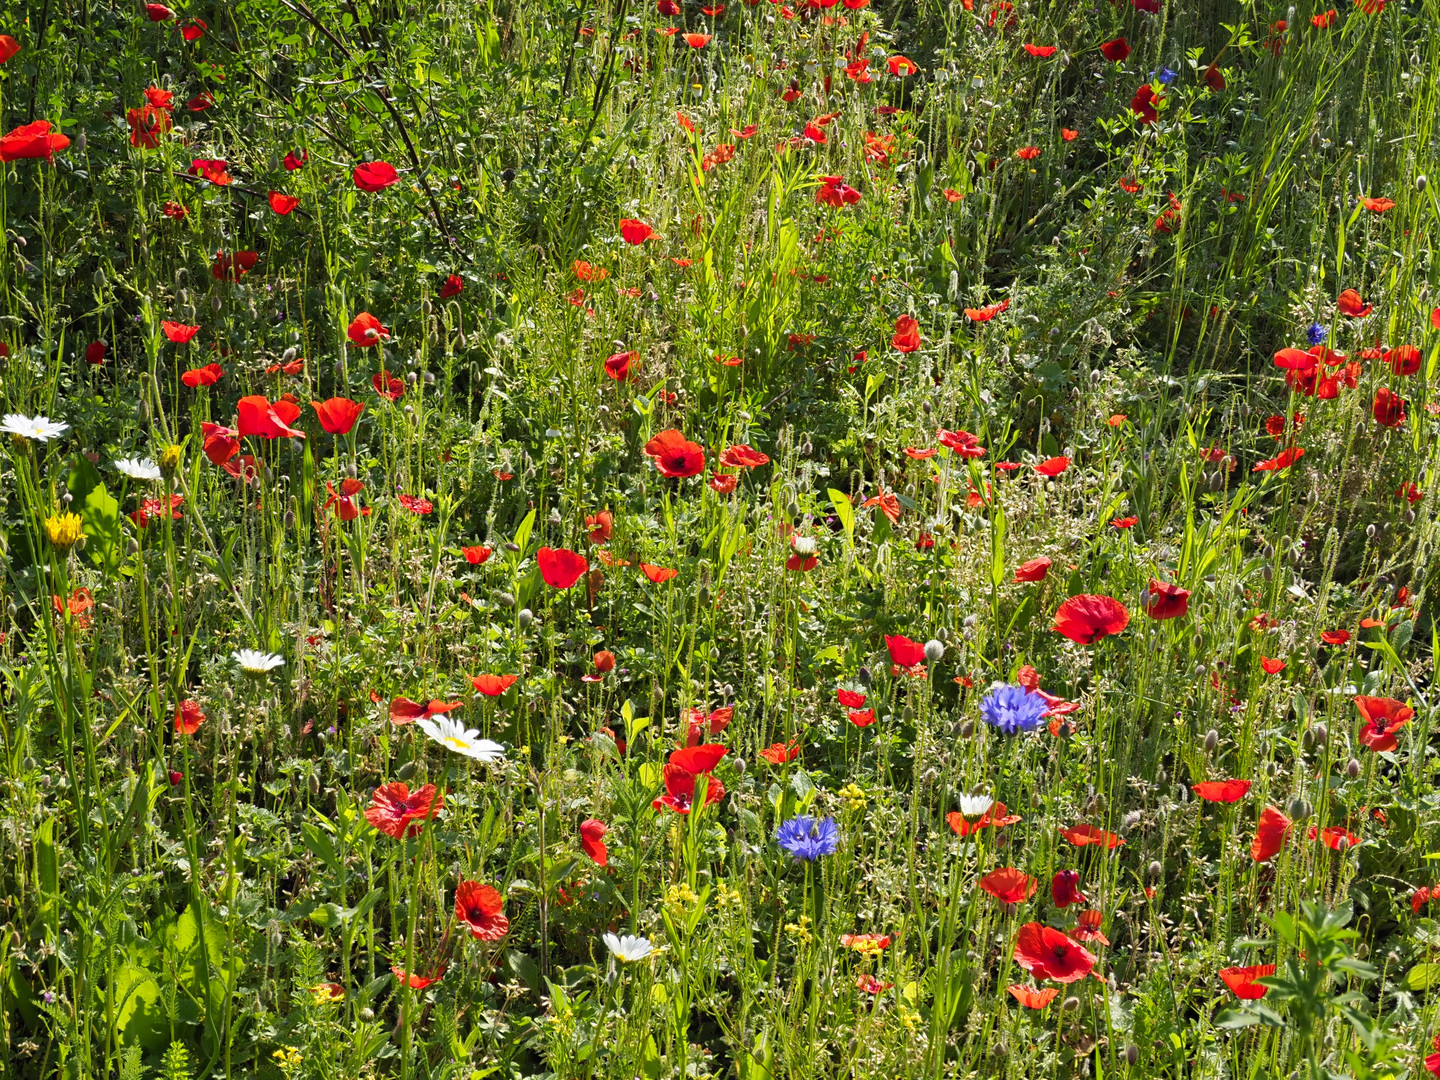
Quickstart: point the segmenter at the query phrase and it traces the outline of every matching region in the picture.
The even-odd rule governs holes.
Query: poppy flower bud
[[[1213,751],[1218,744],[1219,736],[1217,731],[1212,728],[1206,734],[1204,738],[1204,747],[1207,752]]]
[[[495,598],[498,604],[505,607],[514,607],[517,602],[516,598],[512,593],[502,591],[495,594]]]
[[[1346,768],[1347,775],[1353,779],[1358,777],[1361,772],[1361,765],[1358,759],[1352,758],[1348,761]]]
[[[870,686],[873,682],[873,674],[871,670],[868,666],[861,666],[856,674],[858,679],[864,686]]]
[[[1061,1007],[1063,1011],[1074,1011],[1078,1009],[1080,1004],[1079,997],[1071,996],[1064,999]]]
[[[1287,811],[1293,821],[1302,821],[1311,816],[1313,809],[1310,803],[1302,797],[1297,796],[1288,803]]]
[[[1156,779],[1156,783],[1159,785],[1164,785],[1168,780],[1168,772],[1162,767],[1157,770]]]
[[[932,663],[938,662],[943,657],[945,650],[945,645],[940,641],[936,639],[932,639],[927,641],[924,647],[924,654],[927,660]]]
[[[1153,880],[1158,879],[1163,872],[1163,867],[1160,861],[1154,860],[1149,863],[1147,870],[1147,874]]]
[[[287,510],[284,516],[284,525],[286,529],[293,529],[295,524],[295,516],[293,510]]]
[[[137,554],[139,550],[138,542],[132,537],[127,539],[126,546],[126,552],[127,556]]]
[[[528,608],[522,608],[517,616],[520,626],[525,627],[530,626],[534,620],[533,612]]]
[[[1137,810],[1132,810],[1126,814],[1122,820],[1121,826],[1123,830],[1127,831],[1135,828],[1141,821],[1143,816],[1141,811]]]
[[[960,729],[960,733],[963,738],[969,738],[973,736],[975,728],[974,720],[967,720],[962,725]]]
[[[408,781],[415,774],[417,767],[417,762],[414,760],[408,761],[397,770],[396,774],[399,779]]]
[[[216,295],[211,298],[211,306],[213,311],[220,312],[223,306],[223,302],[220,296]]]
[[[1318,723],[1312,728],[1317,746],[1325,746],[1328,740],[1328,727],[1323,723]]]
[[[1127,1064],[1133,1066],[1137,1064],[1139,1059],[1140,1053],[1139,1047],[1135,1044],[1131,1044],[1126,1047],[1124,1054]]]

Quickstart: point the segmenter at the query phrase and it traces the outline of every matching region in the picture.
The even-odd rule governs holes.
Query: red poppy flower
[[[752,468],[766,465],[770,460],[769,456],[745,444],[736,444],[729,447],[720,455],[718,460],[720,465],[728,467],[743,468]]]
[[[1274,806],[1266,806],[1259,816],[1256,835],[1252,843],[1251,850],[1252,858],[1258,862],[1267,862],[1282,850],[1288,838],[1292,825],[1291,821]]]
[[[226,186],[232,183],[232,178],[228,171],[228,162],[220,159],[194,159],[187,172],[191,175],[196,175],[217,186]]]
[[[212,275],[216,281],[237,282],[257,264],[259,255],[253,251],[240,251],[231,256],[221,252],[217,252],[212,268]]]
[[[1313,369],[1317,362],[1317,357],[1308,351],[1287,347],[1280,350],[1274,354],[1273,361],[1278,368],[1289,371],[1307,371]]]
[[[1038,889],[1039,880],[1016,868],[1004,867],[988,873],[977,882],[981,889],[1006,904],[1017,904],[1029,899]]]
[[[1023,45],[1024,50],[1032,56],[1043,58],[1047,58],[1053,55],[1057,50],[1057,46],[1040,46],[1027,43]]]
[[[1286,663],[1283,659],[1261,656],[1260,660],[1263,671],[1268,675],[1272,675],[1280,673],[1286,667]]]
[[[1100,45],[1100,51],[1105,58],[1112,62],[1123,62],[1130,54],[1131,50],[1125,38],[1122,36]]]
[[[1023,1007],[1033,1009],[1042,1009],[1050,1003],[1059,993],[1059,989],[1055,987],[1035,988],[1029,987],[1022,984],[1013,984],[1007,987],[1007,991]]]
[[[502,912],[503,900],[499,892],[492,886],[474,881],[462,881],[456,889],[455,917],[477,940],[497,941],[504,937],[509,928],[509,920]]]
[[[873,725],[877,720],[877,715],[874,709],[860,710],[853,709],[848,711],[847,716],[850,723],[857,727],[865,727]]]
[[[209,25],[201,18],[191,18],[182,23],[179,28],[183,40],[192,43],[202,38]]]
[[[278,191],[270,190],[267,195],[267,200],[273,212],[281,216],[289,215],[298,205],[299,201],[298,197],[290,196]]]
[[[703,449],[696,443],[688,441],[681,432],[675,429],[666,429],[653,437],[644,445],[643,452],[653,460],[656,468],[664,476],[674,478],[687,478],[696,475],[705,469]]]
[[[604,867],[608,864],[608,850],[603,839],[608,831],[607,826],[597,819],[587,818],[579,826],[579,845],[585,853],[597,866]]]
[[[1079,131],[1077,130],[1065,128],[1062,126],[1060,130],[1063,141],[1073,141],[1078,137]]]
[[[1337,298],[1337,308],[1342,314],[1352,318],[1361,318],[1369,315],[1373,310],[1373,305],[1365,303],[1359,293],[1353,289],[1344,289]]]
[[[1421,352],[1415,345],[1402,345],[1385,351],[1382,358],[1398,376],[1409,376],[1414,374],[1419,370],[1421,361]]]
[[[513,674],[497,675],[488,673],[469,677],[473,687],[477,692],[485,696],[496,697],[502,694],[517,681],[518,676]]]
[[[710,805],[720,801],[724,797],[725,791],[723,784],[715,777],[708,775],[725,751],[724,747],[712,743],[676,751],[663,769],[664,793],[652,801],[653,808],[658,811],[665,807],[679,814],[688,814],[692,810],[697,779],[703,774],[707,777],[705,805]],[[701,751],[712,752],[710,757],[687,757],[684,764],[676,760],[680,755],[698,755]],[[706,764],[710,767],[703,769],[689,769],[686,764]],[[720,754],[713,754],[717,749]]]
[[[1055,907],[1062,909],[1073,904],[1088,903],[1087,899],[1079,889],[1079,872],[1074,870],[1061,870],[1054,874],[1052,880],[1052,897]]]
[[[659,584],[663,583],[678,575],[678,570],[659,566],[641,561],[639,567],[643,573],[652,583]]]
[[[853,691],[842,688],[837,688],[837,700],[840,705],[847,708],[859,708],[864,706],[868,696],[861,692]]]
[[[964,313],[971,322],[987,322],[1007,310],[1010,305],[1010,299],[1002,301],[979,308],[964,308]]]
[[[1321,640],[1325,645],[1336,646],[1343,645],[1349,642],[1351,635],[1349,631],[1341,629],[1339,630],[1326,630],[1321,633]]]
[[[360,163],[353,168],[352,177],[355,187],[360,190],[371,193],[380,192],[399,181],[398,171],[389,163],[382,161]]]
[[[919,72],[918,65],[903,55],[897,55],[889,58],[887,64],[891,76],[904,77]]]
[[[6,34],[0,34],[0,64],[6,63],[10,59],[20,52],[21,48],[18,42],[13,36]]]
[[[406,783],[396,781],[382,785],[375,790],[365,813],[366,819],[381,833],[395,839],[418,835],[426,822],[443,808],[443,797],[434,784],[427,784],[412,793]]]
[[[170,111],[148,104],[141,107],[127,110],[126,118],[131,130],[130,141],[132,146],[138,148],[153,149],[159,147],[161,136],[172,129],[173,123]]]
[[[1418,915],[1421,909],[1432,899],[1433,894],[1431,887],[1421,887],[1412,894],[1411,900],[1412,912]]]
[[[102,340],[98,340],[87,345],[84,356],[87,363],[92,366],[99,366],[103,365],[108,354],[108,345]]]
[[[1128,178],[1122,177],[1119,181],[1119,185],[1123,191],[1129,194],[1134,194],[1141,190],[1142,185]]]
[[[1218,972],[1221,979],[1237,998],[1244,1000],[1259,1000],[1266,995],[1269,988],[1259,984],[1254,980],[1275,975],[1276,965],[1267,964],[1248,967],[1234,967],[1223,969]]]
[[[1359,741],[1368,748],[1375,752],[1392,751],[1398,746],[1396,732],[1410,722],[1414,715],[1413,709],[1401,702],[1387,697],[1362,696],[1354,697],[1355,704],[1365,722],[1359,733]]]
[[[734,475],[723,475],[716,472],[707,483],[710,488],[720,494],[729,494],[734,492],[738,484],[738,477]]]
[[[1376,391],[1372,407],[1372,413],[1377,423],[1387,427],[1397,427],[1403,425],[1406,419],[1405,408],[1407,401],[1385,387],[1379,387]]]
[[[1018,159],[1025,160],[1033,160],[1037,158],[1041,155],[1041,148],[1031,145],[1021,148],[1015,152]]]
[[[302,168],[308,161],[308,151],[302,151],[301,155],[298,156],[292,151],[286,153],[283,164],[287,171],[292,172]]]
[[[1032,583],[1044,580],[1052,564],[1051,560],[1043,556],[1028,561],[1020,565],[1016,570],[1014,580],[1018,583]]]
[[[182,373],[181,380],[184,385],[191,388],[212,385],[225,375],[223,368],[217,363],[212,362],[200,368],[188,370]]]
[[[405,394],[405,384],[403,380],[386,372],[382,371],[374,374],[371,379],[372,385],[377,394],[393,402],[397,401]]]
[[[1349,832],[1347,828],[1338,825],[1328,827],[1322,830],[1313,825],[1309,830],[1308,838],[1313,841],[1319,839],[1324,845],[1332,850],[1343,851],[1361,844],[1361,838]]]
[[[391,970],[394,977],[399,981],[412,989],[421,990],[426,988],[441,980],[446,966],[442,964],[432,976],[424,976],[413,974],[407,974],[404,968],[397,965],[392,965]]]
[[[305,437],[303,432],[290,426],[300,413],[299,406],[282,398],[272,404],[262,395],[251,395],[242,398],[237,402],[238,430],[240,437],[255,436],[267,439],[283,437]]]
[[[1021,927],[1017,933],[1014,954],[1015,962],[1039,979],[1048,979],[1064,984],[1073,983],[1089,975],[1096,962],[1096,957],[1078,943],[1060,931],[1036,922],[1030,922]]]
[[[1138,517],[1134,516],[1113,518],[1110,523],[1112,527],[1121,530],[1128,530],[1138,523]]]
[[[886,635],[885,641],[892,663],[902,668],[912,668],[924,662],[925,656],[923,643],[916,642],[902,635]]]
[[[1077,920],[1077,925],[1071,935],[1075,940],[1083,942],[1096,941],[1103,945],[1109,946],[1110,942],[1101,929],[1103,917],[1102,912],[1095,910],[1088,910],[1080,913]]]
[[[174,716],[174,729],[177,734],[194,735],[206,718],[197,702],[186,699],[177,704]]]
[[[433,512],[433,505],[429,500],[406,493],[398,493],[397,500],[403,508],[417,515],[427,515]]]
[[[926,460],[934,456],[939,450],[935,448],[927,448],[923,449],[912,447],[906,447],[903,452],[909,457],[914,460]]]
[[[592,662],[597,672],[603,675],[613,670],[616,664],[616,658],[613,653],[607,650],[600,650],[595,653],[592,658]]]
[[[1298,447],[1291,447],[1286,449],[1274,458],[1259,462],[1252,468],[1252,472],[1267,471],[1281,471],[1291,466],[1305,454],[1305,449]]]
[[[339,435],[348,434],[353,428],[364,408],[363,404],[341,397],[333,397],[323,402],[314,401],[310,402],[324,430],[329,433]]]
[[[163,4],[153,3],[147,3],[145,6],[146,17],[153,22],[162,22],[172,20],[175,16],[175,12]]]
[[[940,427],[935,433],[937,441],[943,446],[962,457],[969,459],[976,459],[982,457],[986,454],[986,448],[980,445],[977,436],[964,430],[952,431]]]
[[[492,551],[490,547],[482,545],[462,547],[462,554],[468,563],[472,565],[480,565],[484,563],[490,558]]]
[[[70,139],[65,135],[51,132],[52,124],[44,119],[18,127],[0,139],[0,162],[10,162],[25,159],[52,159],[54,154],[70,146]]]
[[[911,315],[901,315],[896,321],[891,343],[896,350],[907,354],[918,350],[921,345],[921,338],[918,321]]]
[[[222,465],[237,453],[240,447],[235,431],[209,422],[202,422],[203,451],[213,464]]]
[[[1056,611],[1052,629],[1079,644],[1090,644],[1104,637],[1119,634],[1128,625],[1129,612],[1117,599],[1103,595],[1080,594],[1064,601]]]
[[[1037,474],[1048,477],[1054,477],[1062,474],[1068,469],[1071,459],[1065,456],[1060,456],[1047,459],[1034,467]]]
[[[721,706],[707,713],[702,709],[692,708],[685,710],[684,717],[687,727],[686,747],[698,746],[702,737],[707,731],[711,735],[718,735],[728,727],[734,716],[734,706]]]
[[[382,325],[376,317],[367,312],[361,312],[354,317],[347,330],[347,336],[352,343],[360,347],[373,346],[390,337],[390,331]]]
[[[439,289],[439,295],[441,299],[449,299],[459,295],[463,292],[464,284],[463,280],[458,274],[450,274]]]
[[[1082,823],[1068,829],[1059,829],[1060,834],[1068,841],[1077,847],[1092,846],[1103,846],[1108,850],[1124,844],[1125,840],[1117,835],[1091,825]]]
[[[1396,204],[1393,200],[1384,197],[1378,198],[1367,197],[1362,199],[1362,203],[1364,208],[1373,212],[1382,214],[1394,208]]]
[[[447,713],[461,707],[461,702],[446,703],[435,698],[426,703],[419,703],[402,696],[391,699],[388,712],[390,721],[398,726],[408,725],[419,719],[433,715]]]
[[[688,46],[693,49],[700,49],[705,47],[712,39],[713,35],[701,33],[687,33],[682,35],[683,39]]]
[[[632,245],[639,245],[644,243],[654,235],[654,231],[649,225],[642,221],[634,219],[621,219],[619,226],[621,235],[625,242]]]
[[[630,378],[632,364],[638,364],[639,358],[639,352],[631,350],[612,354],[604,361],[603,368],[606,375],[617,381],[624,382]]]
[[[1136,92],[1131,101],[1130,106],[1133,113],[1139,118],[1139,122],[1143,125],[1154,123],[1158,118],[1157,106],[1165,100],[1163,95],[1158,94],[1150,84],[1145,84]]]
[[[759,757],[770,764],[777,766],[789,763],[797,757],[800,751],[798,743],[793,742],[786,744],[777,742],[759,752]]]
[[[1019,814],[1011,814],[1005,804],[997,801],[976,820],[972,822],[957,812],[947,813],[945,821],[958,837],[965,838],[986,828],[998,828],[1017,823],[1022,820]]]
[[[589,568],[588,559],[570,549],[543,547],[537,552],[536,560],[544,580],[551,587],[562,590],[570,588]]]
[[[1183,617],[1187,614],[1190,592],[1174,584],[1164,582],[1151,578],[1149,584],[1150,599],[1146,607],[1146,613],[1151,619],[1162,620]]]
[[[1196,796],[1207,802],[1232,803],[1237,802],[1247,794],[1253,784],[1250,780],[1228,779],[1221,781],[1207,781],[1192,785],[1192,790]]]

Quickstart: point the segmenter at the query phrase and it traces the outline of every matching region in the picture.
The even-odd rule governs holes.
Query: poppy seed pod
[[[927,660],[932,663],[938,662],[943,656],[945,651],[945,647],[943,643],[935,638],[927,641],[924,647],[924,654]]]

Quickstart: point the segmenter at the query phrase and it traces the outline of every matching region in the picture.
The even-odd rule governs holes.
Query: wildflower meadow
[[[1312,1080],[1440,1077],[1440,746],[1434,688],[1440,356],[1440,0],[1095,0],[228,0],[14,0],[0,14],[0,1080],[821,1080],[1101,1079]]]

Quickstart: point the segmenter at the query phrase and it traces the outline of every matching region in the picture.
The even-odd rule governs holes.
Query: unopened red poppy
[[[704,468],[704,449],[696,443],[686,440],[683,434],[675,429],[666,429],[653,437],[644,445],[643,452],[651,458],[661,475],[672,478],[688,478],[702,472]]]
[[[1150,597],[1145,609],[1147,615],[1152,619],[1161,620],[1183,617],[1188,613],[1188,603],[1191,593],[1177,585],[1151,578],[1148,589]]]
[[[291,426],[300,414],[300,407],[292,401],[281,399],[271,404],[263,395],[249,395],[237,401],[238,429],[240,437],[255,436],[267,439],[286,437],[305,438],[304,432]]]
[[[374,792],[365,813],[366,820],[383,834],[395,839],[418,835],[426,822],[443,808],[444,798],[434,784],[427,784],[412,793],[406,783],[397,781],[381,785]]]
[[[1376,391],[1372,407],[1372,415],[1377,423],[1386,427],[1398,427],[1404,424],[1406,417],[1405,408],[1407,401],[1385,387],[1379,387]]]
[[[347,336],[352,343],[360,347],[367,347],[379,344],[381,341],[388,340],[390,333],[373,314],[362,311],[354,317],[347,330]]]
[[[1129,613],[1121,602],[1106,595],[1081,594],[1065,600],[1056,611],[1052,629],[1079,644],[1090,644],[1104,637],[1119,634],[1129,623]]]
[[[1252,785],[1252,781],[1239,779],[1228,779],[1221,781],[1205,781],[1192,785],[1192,790],[1196,796],[1207,802],[1234,803],[1245,797]]]
[[[1147,125],[1156,122],[1158,118],[1157,106],[1165,100],[1163,96],[1157,93],[1151,84],[1145,84],[1135,93],[1130,103],[1131,110],[1138,118],[1140,124]]]
[[[177,734],[194,735],[206,718],[198,703],[189,699],[181,701],[177,704],[174,716],[174,729]]]
[[[373,193],[381,191],[396,183],[399,179],[398,171],[388,161],[363,162],[353,168],[352,177],[355,187],[362,191]]]
[[[1069,984],[1086,977],[1094,969],[1096,957],[1078,943],[1060,931],[1037,922],[1030,922],[1021,927],[1017,933],[1014,949],[1014,960],[1024,969],[1039,979]]]
[[[1369,315],[1373,310],[1373,305],[1365,303],[1358,291],[1354,289],[1344,289],[1337,298],[1336,305],[1341,314],[1354,318],[1361,318]]]
[[[1354,702],[1364,721],[1359,734],[1359,741],[1368,748],[1375,752],[1392,751],[1398,746],[1396,733],[1410,722],[1414,715],[1414,709],[1393,698],[1358,695],[1354,698]]]
[[[187,370],[181,374],[181,381],[185,386],[193,388],[212,385],[225,375],[223,368],[217,363],[212,362],[199,368]]]
[[[542,577],[548,586],[561,590],[569,589],[589,568],[588,559],[570,549],[543,547],[537,553],[536,558]]]
[[[1039,883],[1038,879],[1017,868],[1003,867],[986,874],[977,883],[981,889],[1006,904],[1017,904],[1029,899],[1037,891]]]
[[[503,913],[503,899],[498,891],[492,886],[474,881],[461,881],[456,890],[455,911],[456,920],[478,940],[498,941],[505,936],[509,928],[509,920]]]
[[[329,433],[339,435],[348,434],[353,428],[364,408],[363,404],[344,397],[333,397],[323,402],[314,401],[310,402],[324,430]]]
[[[1130,54],[1131,50],[1126,38],[1122,36],[1100,44],[1100,50],[1103,56],[1111,62],[1123,62]]]
[[[918,321],[911,315],[901,315],[896,321],[891,343],[896,350],[907,354],[918,350],[922,344]]]
[[[1030,583],[1043,581],[1047,575],[1052,563],[1050,559],[1042,556],[1028,561],[1020,565],[1016,570],[1014,580],[1018,583]]]
[[[485,696],[496,697],[501,695],[517,681],[518,676],[513,674],[497,675],[488,673],[469,677],[473,687],[477,692]]]
[[[1266,964],[1247,967],[1233,967],[1222,969],[1218,972],[1220,978],[1236,997],[1245,1000],[1258,1000],[1264,997],[1268,991],[1268,987],[1258,984],[1256,979],[1273,976],[1276,970],[1276,964]]]
[[[1087,899],[1079,889],[1080,874],[1074,870],[1059,870],[1052,877],[1052,899],[1055,906],[1062,909],[1073,904],[1088,903]]]
[[[1007,987],[1007,992],[1023,1007],[1033,1009],[1042,1009],[1055,999],[1059,993],[1059,989],[1055,987],[1034,988],[1019,984],[1012,984]]]
[[[604,867],[608,864],[608,849],[603,840],[609,829],[604,823],[594,818],[587,818],[579,825],[579,843],[582,850],[597,866]]]
[[[625,242],[632,245],[639,245],[644,243],[654,235],[654,230],[645,222],[635,219],[621,219],[619,225],[620,233]]]
[[[1256,862],[1267,862],[1283,849],[1292,828],[1292,822],[1275,807],[1267,805],[1261,812],[1257,825],[1257,832],[1251,846],[1251,855]]]
[[[1125,840],[1117,835],[1092,825],[1082,823],[1070,828],[1059,830],[1061,836],[1077,847],[1092,846],[1103,846],[1108,850],[1124,844]]]

